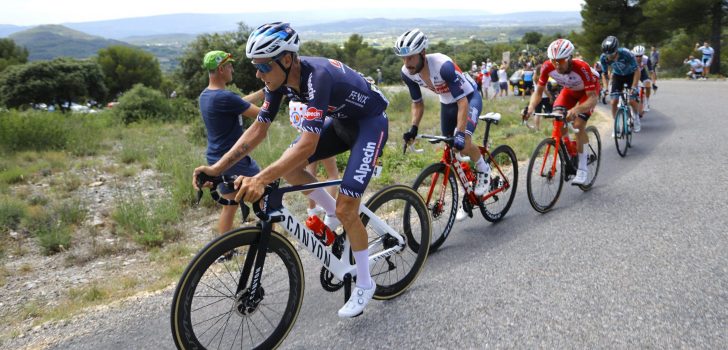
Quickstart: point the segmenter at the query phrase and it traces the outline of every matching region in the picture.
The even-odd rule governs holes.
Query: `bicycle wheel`
[[[404,185],[392,185],[381,190],[372,196],[367,202],[366,206],[380,219],[387,223],[390,227],[404,236],[406,241],[406,246],[402,251],[373,262],[370,267],[371,275],[377,285],[374,298],[380,300],[390,299],[399,295],[414,282],[421,270],[427,258],[431,237],[431,226],[430,217],[424,202],[417,192],[411,188]],[[366,228],[370,243],[369,254],[372,255],[397,245],[397,240],[390,237],[376,247],[372,247],[372,241],[379,238],[379,235],[369,223],[369,217],[362,215],[362,221]]]
[[[194,257],[182,275],[174,293],[171,314],[172,335],[176,346],[181,349],[239,349],[270,349],[278,346],[290,331],[298,315],[302,303],[304,287],[303,271],[300,259],[295,249],[287,239],[278,233],[272,231],[260,278],[259,297],[254,305],[247,305],[249,279],[240,293],[236,293],[244,264],[248,256],[254,259],[256,250],[255,246],[261,234],[261,229],[256,227],[245,227],[228,232],[209,243]]]
[[[614,121],[614,132],[615,136],[614,138],[615,144],[618,154],[622,157],[626,156],[628,147],[628,142],[627,135],[628,131],[627,122],[628,119],[625,113],[625,109],[620,108],[617,112]]]
[[[532,206],[537,212],[544,213],[549,211],[554,205],[558,199],[564,183],[564,163],[561,153],[556,151],[555,142],[552,138],[548,138],[541,141],[534,151],[529,162],[527,178],[527,195]]]
[[[626,129],[625,127],[627,138],[627,147],[632,147],[632,138],[634,126],[634,121],[633,119],[634,115],[634,111],[631,107],[627,110],[625,110],[626,115],[627,113],[626,124]]]
[[[490,186],[488,193],[500,190],[501,191],[489,197],[485,195],[483,200],[480,205],[480,212],[486,220],[494,223],[500,221],[507,213],[514,199],[517,187],[518,175],[518,164],[515,153],[512,148],[506,145],[499,145],[491,154],[490,160],[488,159],[482,146],[480,151],[489,162],[490,168]]]
[[[458,191],[457,182],[453,171],[450,171],[448,177],[445,179],[445,172],[448,166],[443,163],[434,163],[427,167],[418,175],[413,184],[413,189],[418,192],[425,201],[426,206],[431,216],[432,224],[432,234],[431,243],[429,248],[431,253],[438,249],[444,242],[448,236],[454,224],[458,207]]]
[[[586,147],[587,155],[588,179],[586,183],[577,187],[584,191],[588,191],[593,185],[597,177],[600,166],[601,144],[600,134],[595,126],[589,126],[586,130],[588,139],[588,143],[583,146]]]

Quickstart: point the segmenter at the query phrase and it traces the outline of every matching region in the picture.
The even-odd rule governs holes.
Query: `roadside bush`
[[[26,206],[22,201],[2,196],[0,202],[0,233],[16,229],[18,225],[26,215]]]
[[[6,112],[0,112],[0,150],[7,152],[15,152],[29,150],[41,151],[50,150],[66,150],[76,155],[89,155],[96,154],[104,137],[104,131],[111,122],[106,113],[88,114],[54,113],[34,111],[21,112],[13,110]]]
[[[174,119],[174,111],[168,99],[157,90],[148,88],[141,84],[137,84],[130,90],[123,94],[119,100],[119,104],[114,109],[116,117],[124,123],[127,124],[143,120],[167,121]]]

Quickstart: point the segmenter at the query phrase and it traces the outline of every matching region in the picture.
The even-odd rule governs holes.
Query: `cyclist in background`
[[[611,91],[612,96],[611,105],[613,118],[615,118],[619,99],[619,95],[622,91],[624,84],[632,88],[632,99],[630,103],[634,111],[638,111],[638,94],[639,92],[637,87],[640,77],[637,73],[637,62],[634,56],[628,48],[619,48],[619,42],[615,36],[609,36],[601,43],[602,53],[600,60],[605,74],[602,75],[602,81],[604,86],[608,86],[607,82],[611,82]],[[633,116],[634,124],[634,131],[638,133],[641,129],[640,116]],[[606,80],[608,76],[612,76],[610,80]]]
[[[403,134],[403,138],[406,143],[411,143],[417,135],[419,125],[424,113],[424,105],[421,88],[426,88],[438,94],[441,106],[440,115],[441,133],[445,136],[454,136],[454,148],[470,157],[475,163],[477,177],[474,191],[477,196],[481,196],[487,192],[490,167],[483,158],[477,146],[473,144],[471,139],[477,125],[479,116],[482,109],[482,100],[475,83],[467,73],[464,74],[454,61],[448,56],[438,53],[426,54],[428,42],[426,35],[417,28],[404,33],[395,41],[394,48],[395,54],[403,59],[403,65],[401,71],[401,76],[408,88],[412,99],[412,125],[409,131]]]
[[[338,312],[339,317],[346,318],[358,316],[373,297],[376,287],[369,270],[367,233],[358,214],[362,195],[372,177],[375,163],[382,151],[388,137],[388,120],[385,113],[388,102],[375,86],[371,84],[360,74],[338,61],[320,57],[298,57],[299,41],[297,32],[286,23],[276,22],[262,25],[252,32],[247,41],[246,54],[257,69],[256,76],[265,83],[265,100],[256,121],[241,137],[229,152],[211,167],[199,167],[194,170],[193,182],[201,171],[215,177],[237,160],[248,154],[264,140],[285,96],[308,105],[301,123],[302,134],[277,160],[253,177],[238,178],[235,183],[239,190],[236,198],[251,202],[262,197],[266,185],[282,176],[293,185],[315,182],[315,178],[303,168],[309,163],[351,150],[343,177],[339,195],[335,201],[322,187],[308,194],[330,214],[333,210],[349,236],[357,270],[356,283],[350,298]]]
[[[703,76],[703,71],[704,67],[702,61],[698,59],[691,55],[683,63],[690,65],[690,71],[686,74],[692,79],[705,79]]]
[[[523,94],[522,99],[525,99],[525,96],[533,93],[534,83],[534,70],[532,67],[531,62],[527,62],[525,67],[523,70],[522,81],[523,79]]]
[[[707,79],[707,76],[710,72],[710,67],[712,63],[713,53],[714,55],[714,49],[710,45],[708,41],[705,41],[703,46],[699,46],[699,43],[696,43],[695,47],[695,51],[700,51],[702,54],[703,76],[702,74],[703,78]]]
[[[640,82],[645,90],[644,99],[640,101],[640,109],[639,113],[641,117],[644,112],[649,112],[649,101],[651,94],[651,75],[652,67],[650,62],[648,56],[644,55],[645,51],[645,47],[640,45],[634,47],[632,51],[638,64],[638,69],[640,77]]]
[[[651,49],[650,57],[650,61],[652,66],[652,83],[655,93],[657,93],[658,87],[656,83],[657,77],[656,75],[658,68],[660,58],[660,54],[658,50],[657,50],[655,46],[652,46]]]
[[[574,46],[568,39],[558,39],[549,45],[547,50],[548,58],[542,65],[542,71],[526,112],[526,117],[532,115],[540,101],[547,84],[549,77],[553,77],[556,82],[564,87],[554,103],[553,111],[559,111],[566,116],[567,121],[573,121],[575,128],[579,130],[577,134],[578,166],[577,174],[572,181],[572,185],[581,185],[586,183],[588,178],[588,171],[587,164],[588,152],[584,145],[588,143],[588,137],[586,133],[587,122],[597,103],[598,98],[599,84],[597,73],[584,61],[572,58],[575,50]]]

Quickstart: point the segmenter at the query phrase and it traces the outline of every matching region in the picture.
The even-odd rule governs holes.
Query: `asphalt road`
[[[728,102],[728,82],[659,81],[659,93],[652,98],[652,111],[646,116],[626,158],[619,158],[610,135],[602,135],[602,165],[595,187],[587,193],[567,184],[553,212],[538,215],[529,205],[525,190],[525,169],[521,171],[515,203],[503,222],[493,225],[478,217],[456,224],[454,231],[439,251],[431,255],[422,274],[408,292],[390,302],[373,301],[360,318],[340,321],[335,312],[343,304],[343,292],[333,294],[323,291],[318,284],[318,265],[306,264],[306,295],[298,320],[282,346],[287,349],[398,348],[728,348],[728,171]],[[171,289],[153,296],[132,301],[85,318],[81,329],[53,349],[173,349],[168,318]]]

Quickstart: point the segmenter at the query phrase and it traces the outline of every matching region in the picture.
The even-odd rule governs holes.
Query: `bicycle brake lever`
[[[196,195],[196,199],[194,203],[194,205],[199,205],[200,202],[203,194],[203,192],[201,188],[197,191]]]
[[[418,154],[424,152],[424,149],[415,149],[414,145],[411,144],[407,146],[409,146],[410,152]]]

